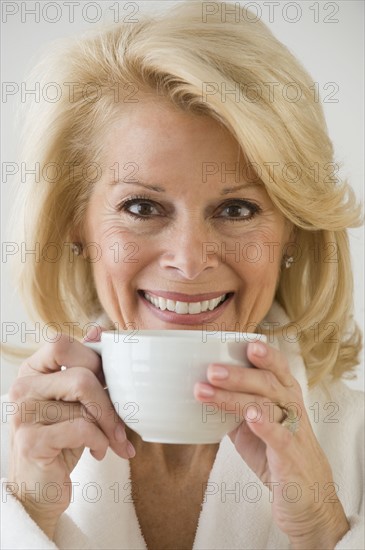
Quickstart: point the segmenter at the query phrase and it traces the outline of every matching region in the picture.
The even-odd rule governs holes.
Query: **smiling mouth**
[[[193,302],[177,301],[169,299],[156,295],[152,295],[144,291],[140,291],[144,298],[156,308],[162,311],[166,310],[181,315],[194,315],[209,311],[213,311],[219,308],[233,293],[231,292],[223,294],[213,299]]]

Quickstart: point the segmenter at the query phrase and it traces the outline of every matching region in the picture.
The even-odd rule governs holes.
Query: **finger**
[[[286,357],[279,351],[263,342],[255,342],[253,343],[249,343],[247,349],[247,357],[254,366],[260,369],[266,369],[273,373],[281,383],[284,386],[289,388],[295,386],[295,380],[290,371]]]
[[[59,454],[64,449],[75,449],[83,446],[90,448],[94,457],[100,460],[105,456],[109,443],[108,439],[105,435],[95,424],[91,424],[87,422],[82,418],[77,418],[73,424],[72,429],[68,429],[68,425],[62,423],[46,426],[38,424],[32,427],[24,427],[15,433],[15,444],[20,454],[34,461],[38,461],[44,466],[52,462]]]
[[[101,335],[101,333],[109,329],[100,326],[98,325],[93,325],[88,329],[86,334],[84,338],[83,337],[83,342],[95,342],[100,341]]]
[[[224,414],[235,414],[242,422],[245,418],[247,409],[251,408],[256,410],[256,414],[259,418],[264,412],[269,414],[270,422],[273,423],[283,421],[284,415],[281,407],[274,402],[257,395],[248,394],[239,392],[225,390],[202,383],[197,383],[194,387],[194,394],[197,399],[202,402],[214,403],[221,409]]]
[[[10,398],[17,402],[51,401],[78,402],[82,404],[87,413],[87,417],[90,423],[97,423],[108,438],[111,446],[117,454],[123,453],[128,445],[124,424],[118,416],[107,394],[95,376],[90,370],[79,367],[73,368],[47,375],[31,376],[18,378],[12,386]]]
[[[251,431],[264,442],[271,452],[278,456],[279,458],[288,453],[288,449],[293,445],[294,437],[298,440],[297,433],[294,434],[278,422],[271,422],[269,416],[266,411],[262,415],[258,416],[253,408],[249,407],[246,412],[245,418],[248,426]]]
[[[53,343],[49,343],[43,346],[23,363],[20,367],[19,372],[19,376],[26,376],[44,373],[50,373],[59,371],[63,365],[68,368],[81,367],[89,370],[95,374],[101,372],[101,359],[99,355],[76,340],[71,343],[67,336],[62,335],[58,341]]]
[[[208,366],[207,373],[208,381],[213,385],[229,391],[240,392],[264,396],[274,402],[283,403],[288,402],[289,395],[287,389],[283,386],[274,373],[268,370],[262,370],[249,368],[245,368],[233,365],[221,364],[213,364]]]
[[[83,340],[83,342],[98,342],[100,341],[102,332],[108,330],[107,328],[93,325],[93,326],[89,328]],[[106,383],[105,376],[103,370],[101,370],[97,375],[97,377],[102,385],[105,390],[106,388]]]
[[[19,427],[22,424],[35,424],[39,423],[47,425],[67,421],[73,422],[77,418],[82,417],[89,419],[89,415],[85,408],[80,403],[76,402],[50,401],[52,400],[44,401],[35,400],[33,401],[22,401],[20,407],[18,407],[17,413],[13,417],[13,423],[15,427]]]

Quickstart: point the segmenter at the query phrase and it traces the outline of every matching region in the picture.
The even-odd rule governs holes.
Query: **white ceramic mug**
[[[210,363],[223,363],[250,367],[245,351],[248,343],[259,340],[266,341],[266,336],[247,333],[218,332],[212,333],[196,330],[139,330],[134,333],[110,331],[102,332],[101,342],[84,344],[101,355],[103,370],[111,400],[118,414],[126,424],[146,441],[163,443],[186,444],[218,443],[225,434],[233,430],[243,419],[237,403],[234,410],[221,410],[213,399],[208,403],[198,402],[192,393],[195,382],[207,382],[206,370]]]

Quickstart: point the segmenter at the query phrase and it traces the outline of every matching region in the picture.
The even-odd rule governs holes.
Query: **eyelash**
[[[231,199],[224,204],[223,209],[230,207],[238,204],[240,207],[244,207],[251,211],[250,217],[246,218],[235,217],[229,218],[222,218],[226,221],[234,223],[239,222],[248,222],[252,220],[255,216],[262,212],[262,209],[256,204],[252,202],[246,200],[240,199]]]
[[[155,205],[156,203],[146,196],[142,195],[134,195],[123,201],[116,206],[118,212],[124,212],[135,220],[142,221],[146,221],[150,220],[150,216],[141,216],[137,214],[127,211],[129,207],[135,204],[139,201],[143,201],[147,202],[152,205]],[[251,220],[258,214],[262,212],[262,210],[257,204],[241,199],[231,199],[224,204],[224,208],[235,205],[239,204],[241,207],[245,207],[251,210],[251,214],[249,218],[244,219],[239,217],[235,218],[226,218],[225,221],[236,223],[237,222],[246,222]]]
[[[147,221],[150,219],[149,217],[141,216],[131,212],[129,212],[127,208],[136,203],[139,201],[145,201],[149,203],[153,202],[150,198],[142,195],[134,195],[118,204],[117,209],[120,213],[121,210],[134,219],[140,221]]]

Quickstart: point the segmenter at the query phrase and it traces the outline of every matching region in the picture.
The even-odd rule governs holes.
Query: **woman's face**
[[[110,130],[105,142],[106,162],[100,179],[96,184],[88,206],[86,225],[86,243],[96,243],[100,258],[92,264],[98,295],[106,313],[119,329],[134,327],[138,329],[170,329],[249,330],[248,323],[259,323],[270,309],[276,290],[284,247],[289,239],[290,228],[284,217],[274,206],[262,185],[247,175],[242,161],[238,164],[238,144],[228,131],[211,118],[178,111],[160,99],[143,101],[130,106]],[[89,245],[86,249],[95,255],[96,247]]]

